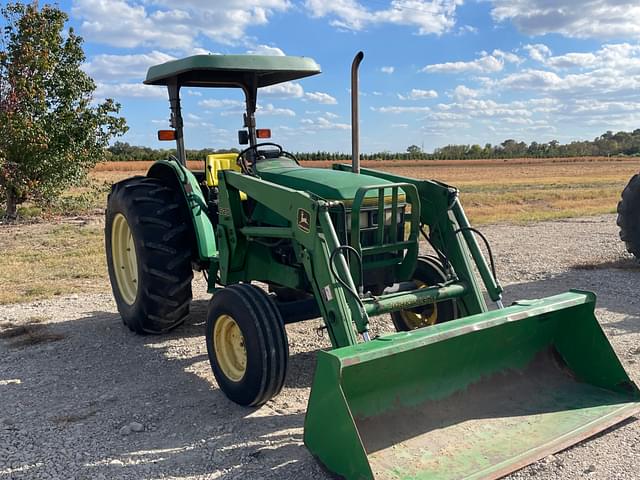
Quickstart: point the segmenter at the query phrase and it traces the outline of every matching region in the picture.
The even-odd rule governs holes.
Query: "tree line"
[[[431,153],[425,152],[416,145],[409,146],[405,152],[394,152],[388,151],[360,154],[363,160],[453,160],[519,158],[577,157],[586,156],[640,156],[640,128],[630,132],[620,131],[616,133],[608,131],[592,140],[578,141],[562,144],[556,140],[545,143],[533,141],[529,143],[508,139],[496,145],[487,142],[484,146],[477,144],[452,144],[437,148]],[[156,149],[148,147],[131,145],[126,142],[117,142],[107,148],[107,160],[118,161],[155,160],[175,155],[175,149]],[[319,160],[342,161],[351,159],[351,153],[321,151],[314,152],[295,152],[296,157],[300,160],[310,161]],[[210,153],[239,152],[234,148],[225,150],[207,148],[203,149],[187,149],[187,160],[202,160]]]

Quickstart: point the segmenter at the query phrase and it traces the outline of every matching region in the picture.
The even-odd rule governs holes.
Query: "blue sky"
[[[86,70],[98,82],[98,98],[112,97],[120,103],[131,130],[123,139],[133,144],[156,146],[155,130],[168,127],[168,105],[165,89],[141,85],[148,66],[175,58],[204,53],[220,54],[255,53],[311,56],[322,66],[323,74],[259,93],[258,125],[273,130],[273,139],[292,151],[350,151],[349,69],[354,54],[359,50],[366,52],[361,71],[361,143],[363,151],[403,151],[411,144],[423,145],[426,151],[450,143],[498,143],[508,138],[527,141],[591,139],[607,130],[632,130],[640,127],[640,2],[636,0],[228,0],[62,0],[58,5],[70,15],[70,23],[85,40]],[[201,89],[183,92],[187,148],[236,147],[236,131],[242,126],[240,91]]]

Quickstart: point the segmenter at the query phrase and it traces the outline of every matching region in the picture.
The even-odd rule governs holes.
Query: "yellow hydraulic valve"
[[[206,160],[206,182],[209,187],[213,187],[218,185],[218,171],[223,170],[231,170],[240,171],[240,167],[236,164],[237,154],[235,153],[219,153],[217,154],[208,154]]]

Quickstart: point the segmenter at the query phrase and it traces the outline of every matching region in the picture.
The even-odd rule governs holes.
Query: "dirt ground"
[[[317,335],[318,319],[287,327],[290,345],[289,371],[283,392],[261,409],[246,409],[229,402],[217,387],[209,366],[203,337],[207,302],[203,280],[197,279],[191,320],[166,336],[136,336],[124,327],[109,294],[74,294],[51,300],[0,306],[0,375],[0,479],[292,479],[317,480],[330,478],[302,444],[303,424],[317,350],[329,346],[328,338]],[[598,318],[625,367],[635,381],[640,380],[640,326],[639,269],[625,253],[618,238],[614,215],[521,225],[496,225],[483,227],[493,246],[499,276],[506,289],[505,302],[547,296],[576,287],[598,293]],[[637,479],[640,462],[640,423],[633,418],[605,433],[512,474],[511,478],[578,479]],[[388,319],[377,321],[376,332],[390,329]]]

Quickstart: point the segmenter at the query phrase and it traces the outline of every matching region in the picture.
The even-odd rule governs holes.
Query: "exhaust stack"
[[[359,101],[358,72],[359,66],[364,57],[364,53],[360,50],[354,58],[351,70],[351,86],[352,134],[352,171],[355,173],[360,173],[360,162],[359,139]]]

